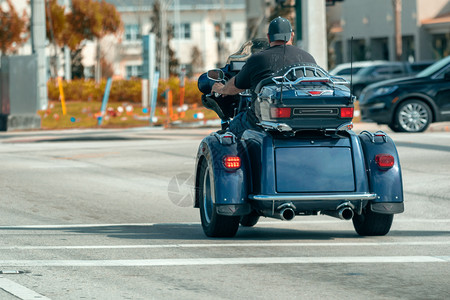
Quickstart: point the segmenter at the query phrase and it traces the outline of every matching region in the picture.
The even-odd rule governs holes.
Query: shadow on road
[[[110,238],[138,240],[215,240],[212,238],[208,238],[204,235],[200,224],[178,224],[133,225],[95,226],[88,227],[72,226],[52,228],[32,227],[0,227],[0,232],[6,230],[22,231],[22,230],[38,232],[41,231],[61,231],[68,233],[94,235],[103,235]],[[319,230],[306,230],[287,228],[271,228],[254,226],[256,227],[248,228],[241,227],[234,238],[221,238],[216,240],[238,241],[241,240],[259,240],[263,241],[270,240],[332,240],[338,238],[364,238],[359,236],[353,231],[335,231],[331,227],[329,231]],[[393,237],[421,237],[450,236],[450,231],[394,230],[387,235]]]

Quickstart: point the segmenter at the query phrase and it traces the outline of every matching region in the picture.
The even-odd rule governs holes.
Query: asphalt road
[[[0,299],[284,299],[450,299],[450,133],[442,126],[421,134],[389,134],[397,144],[402,166],[406,212],[396,216],[390,233],[384,237],[358,237],[351,223],[328,217],[298,217],[288,223],[265,218],[252,228],[241,228],[234,239],[210,239],[203,235],[197,209],[192,208],[192,180],[196,150],[202,137],[212,130],[205,129],[163,130],[156,129],[104,130],[12,133],[0,133]],[[369,124],[357,124],[355,131],[379,128]]]

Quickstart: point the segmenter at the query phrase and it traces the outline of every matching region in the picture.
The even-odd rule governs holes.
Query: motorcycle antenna
[[[352,96],[353,94],[353,87],[352,83],[353,73],[353,39],[354,39],[352,35],[350,45],[350,60],[351,58],[350,67],[350,92]]]

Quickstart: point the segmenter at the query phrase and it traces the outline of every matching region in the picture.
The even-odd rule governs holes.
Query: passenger
[[[247,61],[240,72],[229,80],[225,85],[218,82],[213,85],[212,91],[224,95],[235,95],[250,88],[253,94],[251,108],[239,113],[230,123],[230,131],[239,138],[246,129],[259,129],[256,124],[258,119],[255,115],[260,113],[255,110],[254,101],[256,97],[254,92],[256,87],[260,81],[273,75],[273,73],[289,65],[300,63],[316,63],[315,59],[307,52],[297,47],[292,45],[294,36],[291,24],[287,19],[280,17],[276,17],[269,25],[267,37],[269,41],[270,47],[262,51],[252,55]]]

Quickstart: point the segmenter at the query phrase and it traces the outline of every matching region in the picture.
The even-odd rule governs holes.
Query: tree
[[[71,50],[70,57],[71,55],[71,68],[72,78],[84,78],[84,67],[82,63],[82,48],[79,48],[75,50]]]
[[[202,71],[203,71],[204,66],[203,57],[202,57],[200,49],[196,46],[192,47],[191,58],[192,72],[194,73],[198,73]]]
[[[72,65],[73,74],[78,74],[75,76],[82,76],[82,72],[84,68],[81,64],[81,51],[84,46],[83,41],[86,40],[97,41],[105,36],[109,34],[117,34],[121,32],[122,26],[121,18],[114,5],[108,3],[104,0],[100,1],[90,0],[72,0],[72,8],[69,13],[65,13],[65,7],[59,5],[57,0],[46,0],[47,6],[47,35],[55,45],[61,46],[67,46],[71,49]],[[101,60],[102,54],[98,47],[97,52],[98,65],[101,69]]]
[[[170,76],[177,75],[179,63],[175,56],[175,52],[170,46],[170,40],[174,37],[173,33],[174,29],[168,22],[166,28],[168,28],[166,35],[162,33],[163,29],[161,27],[162,11],[162,7],[161,0],[156,0],[153,5],[153,12],[150,19],[152,26],[150,32],[155,34],[156,54],[155,56],[159,71],[161,72],[162,68],[163,68],[161,62],[162,51],[166,51],[168,53],[169,73]],[[166,47],[167,48],[163,49],[163,37],[167,37]]]
[[[67,17],[71,27],[69,41],[69,47],[73,48],[74,45],[79,45],[82,40],[95,40],[97,43],[97,64],[96,81],[99,82],[101,75],[101,57],[102,57],[99,40],[109,34],[116,34],[122,30],[122,23],[121,18],[114,5],[110,4],[103,0],[101,2],[90,0],[72,0],[72,10]]]
[[[0,5],[0,50],[2,54],[15,53],[20,46],[27,41],[28,37],[29,37],[28,33],[27,16],[25,10],[20,17],[12,4],[11,0],[6,0],[8,6],[8,10],[3,10]]]
[[[282,4],[284,5],[278,4],[272,7],[269,17],[269,22],[275,18],[279,16],[283,17],[289,20],[290,21],[293,28],[294,32],[296,31],[295,24],[295,9],[294,11],[295,0],[287,0]]]
[[[71,28],[68,34],[72,35],[75,42],[79,39],[84,40],[82,39],[92,40],[101,38],[108,34],[116,34],[121,30],[122,26],[121,18],[114,5],[108,3],[104,0],[100,1],[88,0],[72,0],[72,11],[66,16]]]
[[[174,36],[174,29],[172,26],[168,26],[169,30],[168,31],[167,51],[169,55],[169,76],[177,76],[178,74],[179,61],[176,57],[175,52],[170,46],[170,41]]]
[[[66,42],[65,37],[68,30],[68,24],[66,18],[65,11],[65,7],[59,5],[56,0],[45,0],[46,16],[46,35],[50,42],[53,46],[53,55],[50,59],[50,67],[52,76],[55,77],[58,75],[59,64],[58,57],[58,48],[63,46]]]
[[[46,34],[50,41],[54,43],[60,47],[64,46],[67,42],[67,33],[69,29],[68,27],[69,25],[65,13],[65,7],[58,4],[57,0],[46,0]]]
[[[161,13],[161,6],[160,1],[155,1],[153,5],[153,12],[150,18],[150,19],[152,26],[150,30],[150,32],[155,34],[155,43],[156,47],[155,52],[155,60],[159,70],[161,70],[161,43],[162,39],[161,34],[161,19],[160,21]]]

